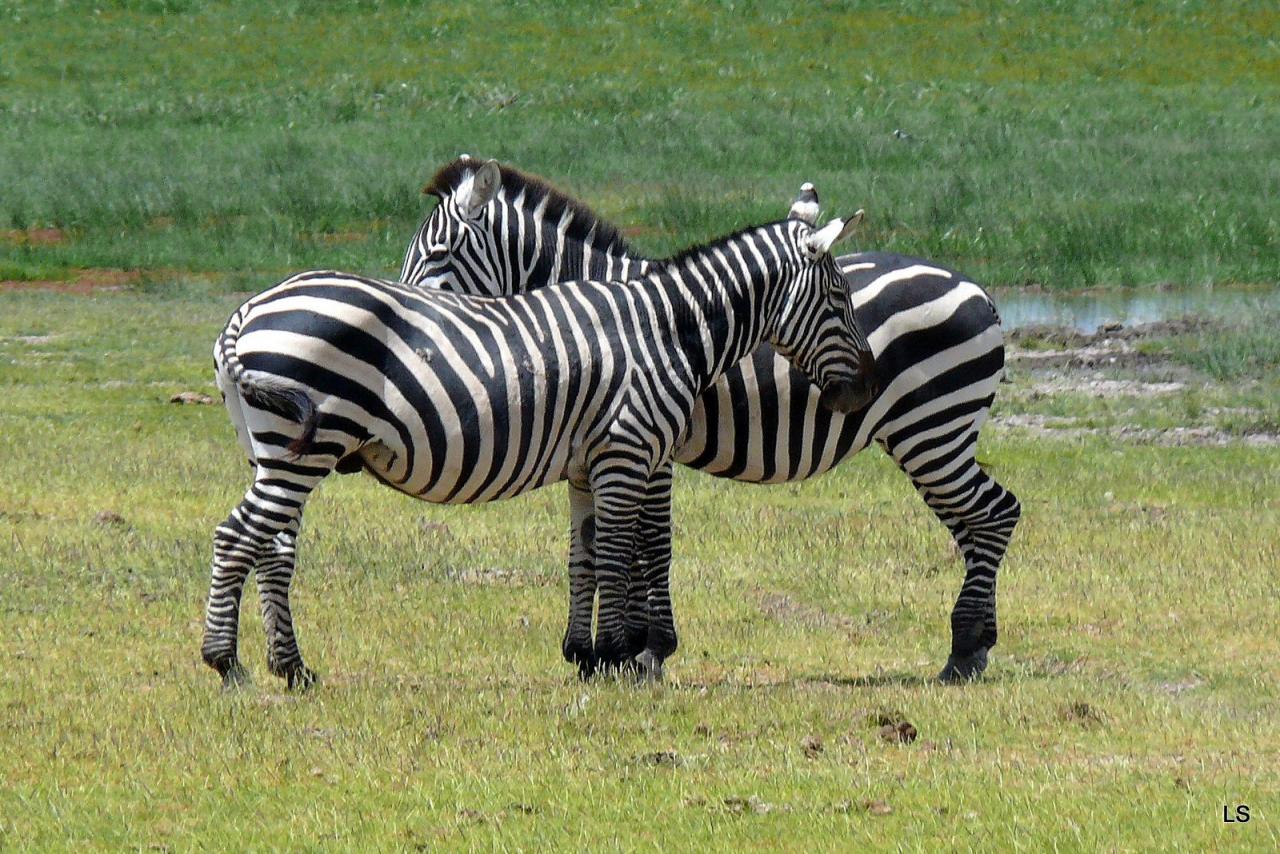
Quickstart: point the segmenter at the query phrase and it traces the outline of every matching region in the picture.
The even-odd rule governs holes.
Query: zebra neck
[[[676,332],[700,391],[708,389],[727,370],[756,349],[764,339],[769,320],[781,304],[784,270],[791,266],[780,250],[776,226],[762,226],[656,264],[647,278],[661,288],[672,309]]]
[[[532,227],[508,229],[510,244],[509,255],[520,257],[521,285],[513,290],[519,292],[553,282],[589,280],[596,281],[625,281],[643,276],[652,264],[648,260],[630,255],[619,244],[596,240],[596,229],[592,226],[585,239],[574,235],[574,213],[566,210],[557,221],[542,216],[529,223]],[[518,208],[512,217],[519,221]]]

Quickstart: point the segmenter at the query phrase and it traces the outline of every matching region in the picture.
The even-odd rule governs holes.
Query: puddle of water
[[[1006,330],[1038,324],[1072,327],[1081,332],[1092,333],[1106,323],[1117,322],[1128,325],[1171,319],[1187,315],[1225,318],[1255,314],[1262,311],[1280,311],[1280,286],[1267,288],[1231,289],[1194,289],[1159,291],[1112,291],[1092,293],[1072,293],[1032,292],[999,289],[992,292]]]

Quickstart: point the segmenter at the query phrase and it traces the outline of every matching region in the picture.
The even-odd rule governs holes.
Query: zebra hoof
[[[988,664],[988,648],[981,648],[968,656],[961,656],[951,655],[946,664],[937,677],[940,682],[951,684],[973,681],[981,677]]]
[[[562,643],[562,655],[567,662],[576,666],[579,672],[579,678],[585,681],[593,676],[598,666],[589,640],[585,643],[571,641],[566,637]]]
[[[649,631],[647,626],[641,627],[628,627],[625,634],[626,638],[626,656],[630,659],[636,659],[645,651],[648,640]]]
[[[625,641],[621,638],[614,639],[610,638],[602,639],[598,636],[594,651],[594,656],[598,669],[609,674],[617,674],[623,672],[623,666],[631,661],[631,657],[626,654]]]
[[[288,690],[304,692],[313,688],[319,683],[319,677],[315,672],[303,665],[300,664],[286,672]]]
[[[636,681],[641,684],[656,684],[663,682],[663,661],[655,655],[651,650],[645,649],[633,659]]]
[[[220,669],[223,691],[233,691],[248,686],[252,681],[249,671],[237,661],[232,661],[224,671]]]

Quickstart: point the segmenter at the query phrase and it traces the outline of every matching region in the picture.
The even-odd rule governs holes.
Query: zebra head
[[[866,380],[872,368],[872,358],[869,346],[854,319],[844,277],[830,251],[835,244],[850,235],[862,218],[863,210],[846,219],[834,219],[820,229],[813,228],[806,217],[792,217],[785,222],[794,249],[797,271],[784,296],[781,308],[765,332],[771,344],[822,390],[820,401],[826,408],[839,412],[850,412],[866,402]]]
[[[649,262],[631,256],[618,230],[580,203],[541,179],[492,160],[482,161],[464,155],[441,168],[423,190],[439,201],[417,232],[407,249],[399,279],[408,285],[484,295],[514,294],[555,282],[576,279],[626,279],[643,272]]]
[[[477,294],[500,293],[501,275],[495,264],[496,254],[490,251],[484,239],[486,209],[499,193],[502,183],[500,168],[495,160],[480,162],[464,155],[439,171],[424,189],[425,194],[437,196],[438,204],[416,233],[406,253],[399,277],[401,282],[418,286],[439,288]]]

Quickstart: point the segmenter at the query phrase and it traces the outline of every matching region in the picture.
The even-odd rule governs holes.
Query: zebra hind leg
[[[944,682],[962,682],[978,678],[986,669],[990,651],[998,641],[997,598],[997,572],[1022,510],[1016,497],[978,467],[975,462],[965,483],[957,489],[941,492],[931,488],[926,494],[926,501],[950,530],[965,560],[965,578],[951,615],[952,651],[938,678]]]
[[[592,626],[596,587],[593,564],[595,527],[591,493],[570,483],[569,488],[571,523],[568,573],[569,577],[569,617],[562,643],[562,653],[566,661],[578,667],[580,678],[587,679],[593,675],[597,664],[593,647]]]
[[[211,585],[207,602],[202,659],[221,676],[225,688],[246,681],[247,673],[239,661],[237,647],[240,604],[244,584],[250,571],[258,568],[264,603],[282,601],[287,616],[287,583],[292,573],[293,543],[306,497],[329,469],[291,463],[277,472],[270,460],[259,460],[255,481],[241,502],[215,530]],[[296,654],[296,642],[287,664],[294,675],[290,680],[291,687],[315,680]],[[273,605],[272,622],[268,624],[269,641],[278,636],[279,612]],[[287,572],[276,539],[283,533],[288,533]],[[284,600],[277,597],[281,581],[285,590]],[[292,637],[291,619],[288,634]]]
[[[305,665],[299,650],[294,630],[289,600],[290,587],[296,560],[296,530],[286,530],[277,535],[266,555],[259,561],[256,574],[261,607],[268,648],[267,653],[269,671],[274,675],[285,679],[289,689],[307,689],[317,682],[316,674]]]
[[[214,549],[211,584],[206,605],[205,627],[201,650],[203,661],[219,674],[224,688],[234,688],[249,681],[248,673],[238,658],[238,629],[241,597],[247,576],[256,564],[264,544],[258,539],[247,535],[237,515],[238,509],[214,531]]]
[[[997,573],[1021,511],[1018,499],[979,467],[975,458],[976,433],[969,433],[952,448],[932,446],[927,454],[922,448],[906,458],[895,456],[935,515],[947,527],[965,559],[965,577],[951,615],[952,647],[947,662],[937,676],[942,682],[964,682],[980,677],[988,665],[989,653],[998,640],[996,594]]]

